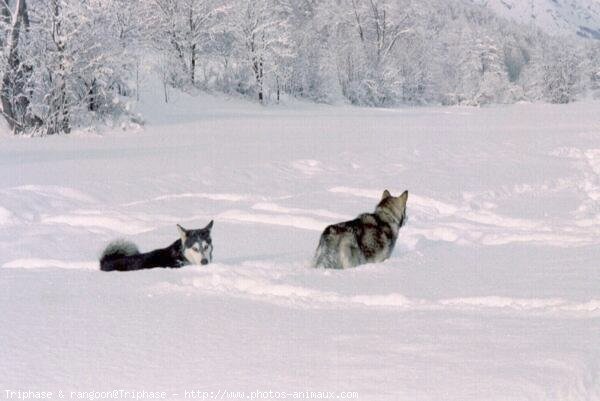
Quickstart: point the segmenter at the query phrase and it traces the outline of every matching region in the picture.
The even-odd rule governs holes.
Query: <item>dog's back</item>
[[[362,214],[356,219],[328,226],[321,236],[314,263],[315,267],[319,267],[339,269],[352,267],[367,263],[372,263],[385,260],[392,251],[395,240],[392,228],[386,223],[377,218],[376,214]]]
[[[407,191],[398,197],[394,197],[386,190],[374,213],[368,213],[360,215],[356,219],[328,226],[321,235],[313,263],[317,267],[340,269],[357,266],[362,264],[380,262],[388,258],[392,252],[398,235],[398,231],[404,220],[406,200],[408,195]]]

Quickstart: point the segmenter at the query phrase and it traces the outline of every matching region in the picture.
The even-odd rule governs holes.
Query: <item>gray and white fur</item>
[[[356,219],[328,226],[321,235],[312,266],[325,268],[340,269],[352,267],[364,264],[381,262],[389,258],[394,248],[398,235],[399,230],[406,220],[406,204],[408,196],[408,190],[396,197],[392,196],[389,191],[385,190],[374,212],[359,215]]]

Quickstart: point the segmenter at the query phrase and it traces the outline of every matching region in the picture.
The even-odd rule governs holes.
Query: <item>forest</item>
[[[202,91],[252,98],[266,106],[287,96],[322,103],[346,103],[359,106],[390,107],[422,105],[482,105],[535,101],[567,103],[600,93],[600,41],[587,41],[547,35],[533,26],[516,24],[466,0],[60,0],[0,0],[0,100],[3,118],[13,134],[51,135],[70,132],[73,128],[91,126],[114,118],[137,119],[130,109],[130,101],[138,99],[139,89],[148,79],[159,80],[164,90],[164,102],[169,102],[169,88],[176,88],[192,94]]]

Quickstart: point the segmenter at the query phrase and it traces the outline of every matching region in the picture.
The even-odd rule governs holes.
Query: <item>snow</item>
[[[598,102],[564,105],[520,104],[506,107],[370,109],[297,103],[266,107],[204,94],[194,98],[173,92],[170,104],[151,103],[138,105],[148,120],[144,130],[133,132],[110,130],[95,134],[23,139],[6,135],[0,137],[0,310],[3,326],[0,343],[0,388],[45,391],[108,391],[114,389],[165,391],[168,399],[183,399],[184,391],[310,391],[357,392],[361,400],[600,400],[600,128],[597,116]],[[342,271],[315,270],[309,267],[321,230],[327,225],[372,210],[385,187],[394,194],[409,189],[408,220],[389,261]],[[143,251],[165,246],[177,238],[176,222],[188,228],[202,227],[213,218],[214,264],[120,274],[97,271],[97,257],[110,240],[121,237],[134,241]]]

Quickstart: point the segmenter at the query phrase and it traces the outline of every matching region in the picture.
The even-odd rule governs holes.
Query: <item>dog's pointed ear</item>
[[[212,229],[214,222],[212,219],[204,229],[210,231]]]
[[[397,198],[398,200],[404,208],[406,206],[408,195],[408,191],[406,190]]]
[[[186,241],[185,240],[187,237],[187,230],[181,226],[182,225],[177,224],[177,228],[181,237],[182,241]]]
[[[382,196],[381,200],[386,199],[386,198],[391,196],[391,192],[390,194],[389,190],[385,189],[382,195]]]

